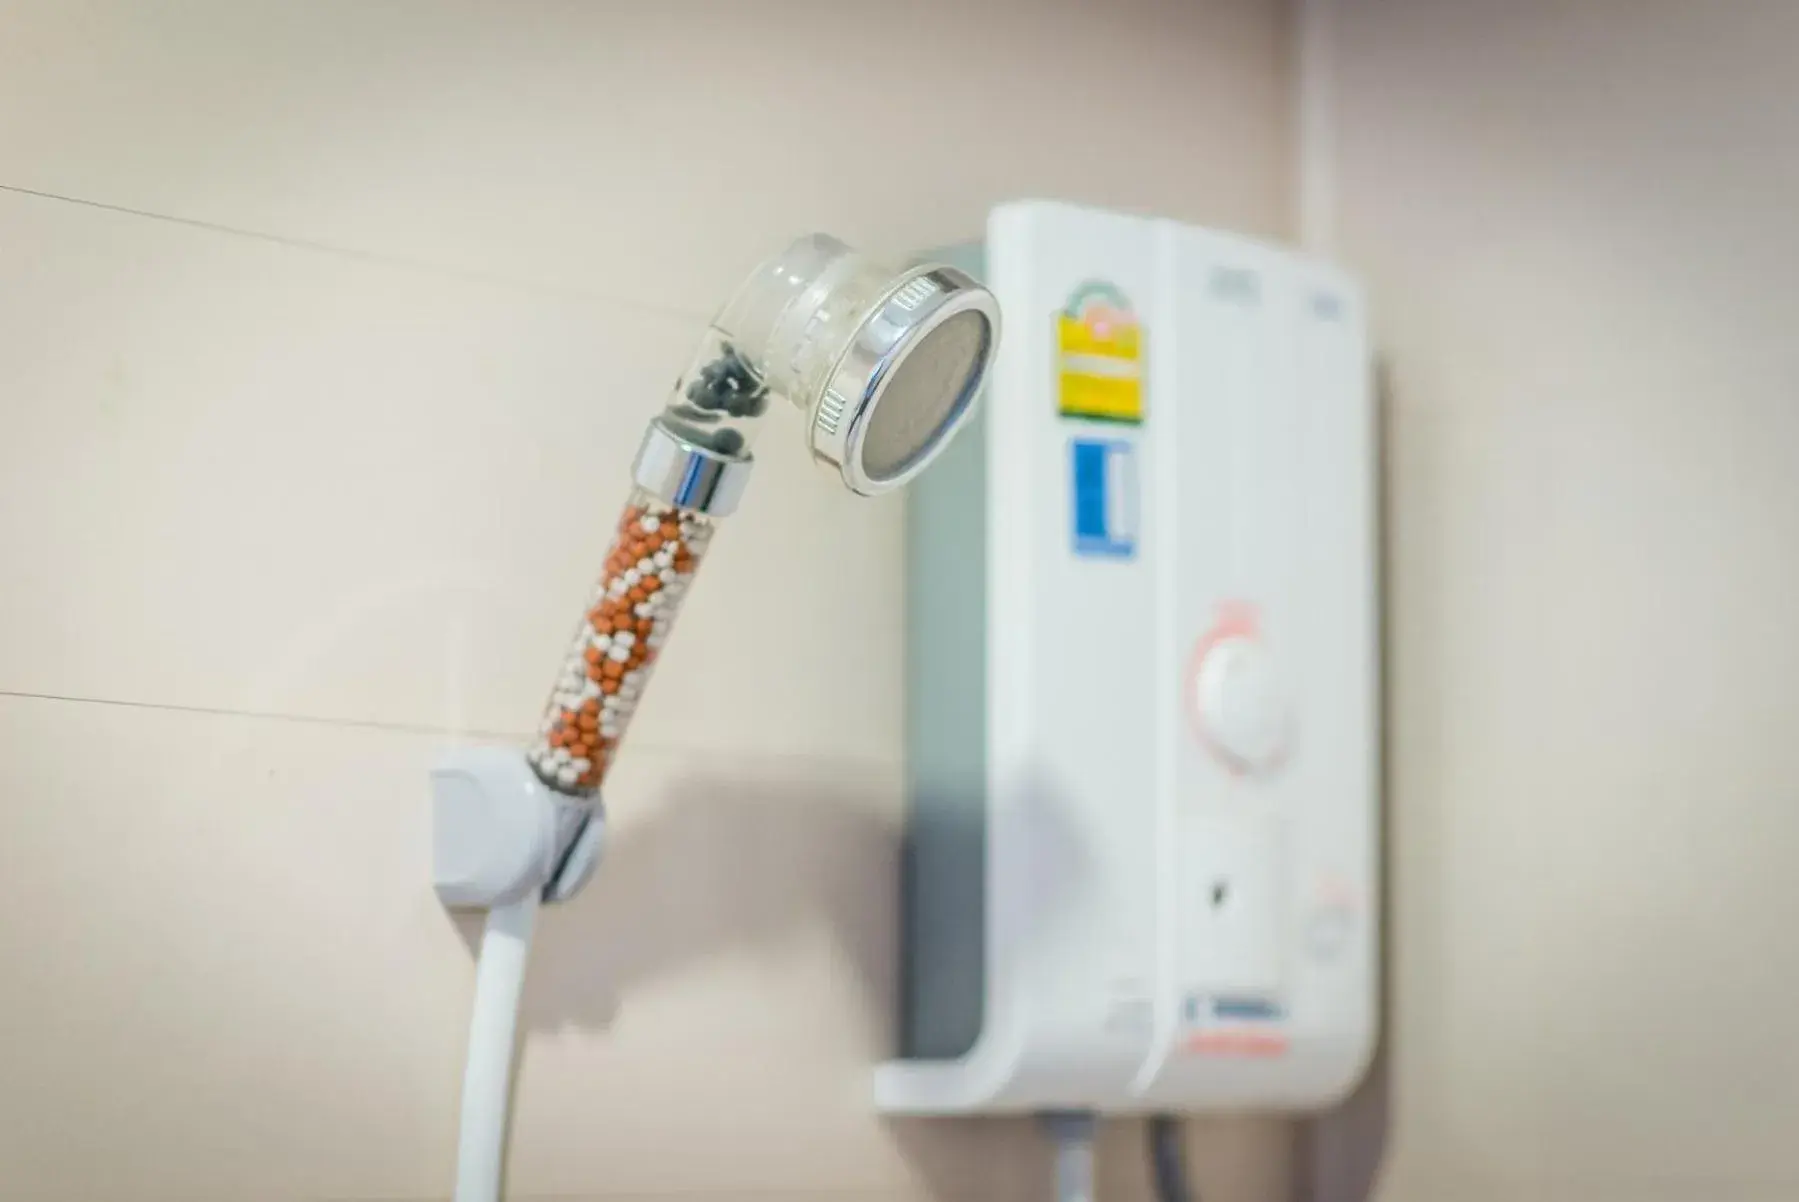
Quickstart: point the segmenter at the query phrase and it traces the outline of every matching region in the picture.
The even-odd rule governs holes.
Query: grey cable
[[[1165,1114],[1153,1115],[1147,1126],[1146,1139],[1152,1166],[1155,1191],[1158,1202],[1198,1202],[1188,1182],[1182,1136],[1182,1124],[1176,1116]]]
[[[1040,1121],[1055,1145],[1055,1202],[1094,1202],[1094,1154],[1093,1149],[1096,1120],[1093,1112],[1053,1112],[1040,1115]]]

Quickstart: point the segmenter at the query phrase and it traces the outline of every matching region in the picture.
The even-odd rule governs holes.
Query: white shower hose
[[[539,902],[538,890],[532,889],[520,900],[489,910],[478,961],[463,1091],[454,1202],[500,1202],[512,1071],[523,985]]]

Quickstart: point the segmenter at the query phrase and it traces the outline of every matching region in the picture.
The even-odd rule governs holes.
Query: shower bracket
[[[604,848],[604,809],[598,798],[575,798],[545,787],[515,748],[473,747],[450,750],[432,767],[433,883],[442,904],[453,909],[490,908],[515,902],[535,889],[543,903],[562,902],[574,896],[592,875]]]

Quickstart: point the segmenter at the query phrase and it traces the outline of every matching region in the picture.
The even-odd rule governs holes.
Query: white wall
[[[973,235],[994,200],[1052,194],[1277,234],[1287,212],[1283,18],[1270,0],[1167,4],[439,4],[39,3],[0,8],[0,634],[0,1197],[40,1199],[441,1197],[447,1194],[471,955],[428,891],[424,771],[435,750],[456,739],[523,737],[608,534],[637,435],[724,287],[786,236],[820,227],[891,253]],[[899,506],[851,501],[806,467],[795,428],[771,433],[755,490],[715,549],[608,791],[619,832],[604,878],[542,931],[514,1130],[516,1197],[1025,1198],[1045,1190],[1044,1156],[1023,1124],[887,1128],[868,1113],[867,1066],[889,1047],[894,842],[900,786]],[[1210,1200],[1265,1199],[1282,1191],[1281,1125],[1246,1121],[1203,1126],[1195,1160]],[[1115,1131],[1104,1153],[1113,1186],[1144,1193],[1134,1131]]]
[[[1787,2],[1355,0],[1338,5],[1338,180],[1342,250],[1369,281],[1392,371],[1390,496],[1394,878],[1393,1154],[1378,1196],[1388,1202],[1768,1202],[1799,1197],[1799,943],[1791,937],[1799,843],[1799,636],[1799,216],[1794,114],[1799,112],[1799,7]]]

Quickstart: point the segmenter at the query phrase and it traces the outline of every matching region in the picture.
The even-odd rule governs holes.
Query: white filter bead
[[[657,574],[659,578],[665,586],[671,585],[679,579],[679,574],[675,572],[671,566],[663,566]]]
[[[623,647],[628,648],[634,644],[636,637],[634,631],[620,631],[614,637],[614,642]]]
[[[600,696],[601,690],[597,682],[590,680],[585,680],[580,691],[580,698],[584,702]]]
[[[607,652],[607,656],[610,660],[622,663],[628,661],[630,657],[630,652],[628,647],[620,645],[615,645]]]
[[[637,561],[634,567],[641,577],[646,576],[654,572],[656,566],[651,558],[645,557]]]
[[[607,595],[612,598],[622,596],[628,589],[628,587],[621,578],[615,578],[609,585],[607,589]]]
[[[591,766],[590,760],[583,758],[573,758],[569,766],[579,775],[586,772]]]
[[[628,588],[637,585],[642,580],[642,574],[637,568],[633,567],[625,571],[622,578]]]
[[[665,545],[657,550],[652,557],[657,567],[667,567],[673,564],[674,552],[669,546]]]
[[[650,533],[655,531],[659,528],[660,522],[655,516],[647,515],[639,519],[639,527],[646,533]]]
[[[653,611],[649,602],[636,604],[633,608],[633,613],[639,617],[647,617],[651,616]]]
[[[646,640],[646,646],[653,650],[658,650],[666,643],[666,637],[659,633],[652,633]]]
[[[557,771],[556,776],[557,782],[564,787],[570,787],[574,786],[580,774],[571,766],[564,766]]]
[[[548,758],[551,766],[560,767],[568,763],[571,757],[569,752],[564,748],[554,748]]]
[[[594,636],[591,645],[602,652],[607,651],[613,643],[613,636],[603,634]]]

